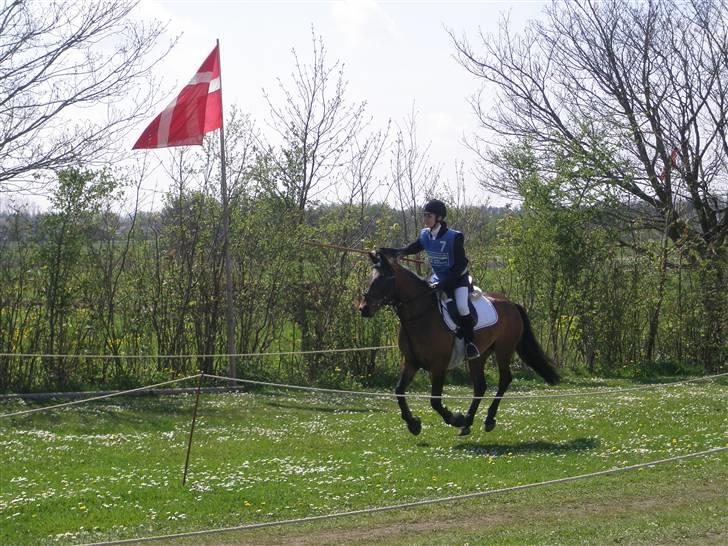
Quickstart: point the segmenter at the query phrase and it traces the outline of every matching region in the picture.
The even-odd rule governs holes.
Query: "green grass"
[[[180,485],[194,396],[114,399],[59,410],[0,420],[0,544],[69,544],[166,534],[346,511],[532,483],[660,459],[726,445],[728,426],[728,387],[717,381],[609,395],[596,395],[603,388],[627,383],[582,380],[577,384],[547,389],[537,382],[515,381],[511,392],[555,393],[582,390],[587,396],[553,399],[515,399],[502,402],[496,430],[485,434],[479,420],[470,437],[461,438],[430,409],[428,401],[411,399],[412,410],[424,420],[420,437],[409,435],[393,400],[276,391],[202,396],[186,488]],[[723,543],[728,535],[728,455],[721,454],[570,484],[369,516],[190,539],[185,544],[283,543],[292,540],[313,544],[353,542],[462,544],[467,543],[680,543],[684,537],[702,537],[704,543]],[[0,414],[22,409],[22,401],[0,403]],[[451,409],[465,409],[467,401],[448,400]],[[468,390],[449,388],[448,394],[468,394]]]

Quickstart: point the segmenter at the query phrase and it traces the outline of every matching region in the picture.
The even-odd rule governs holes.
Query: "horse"
[[[455,340],[455,336],[446,325],[439,311],[436,293],[425,279],[399,264],[396,258],[373,251],[368,254],[374,266],[366,289],[361,296],[358,309],[362,317],[371,319],[382,306],[392,306],[400,321],[398,344],[403,357],[398,381],[395,390],[402,418],[413,435],[419,435],[422,427],[420,418],[412,416],[405,397],[405,391],[419,368],[429,372],[431,381],[430,405],[448,425],[459,428],[461,437],[469,434],[478,408],[486,390],[485,361],[493,353],[499,369],[499,381],[497,393],[489,408],[484,423],[485,432],[491,432],[496,426],[496,415],[500,402],[512,380],[510,365],[514,352],[548,383],[555,386],[560,379],[556,369],[535,338],[529,319],[523,307],[496,293],[485,294],[498,311],[498,320],[494,325],[475,331],[475,342],[481,354],[479,358],[468,361],[470,378],[473,384],[473,398],[466,414],[452,413],[442,402],[442,392]]]

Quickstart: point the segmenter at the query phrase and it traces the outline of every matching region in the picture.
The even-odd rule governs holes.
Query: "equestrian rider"
[[[387,255],[404,256],[426,251],[433,271],[430,283],[431,288],[443,291],[456,302],[466,347],[465,346],[466,359],[475,359],[481,355],[474,341],[474,324],[468,304],[470,282],[468,274],[468,260],[465,255],[464,244],[464,236],[461,232],[448,228],[444,219],[447,213],[445,204],[439,200],[430,200],[424,205],[423,213],[424,227],[416,240],[403,248],[380,248],[380,252]]]

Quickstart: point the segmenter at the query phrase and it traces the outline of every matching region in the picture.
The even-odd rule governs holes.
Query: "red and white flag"
[[[216,46],[191,80],[161,114],[159,114],[143,132],[132,149],[144,149],[203,144],[203,134],[222,127],[222,98],[221,91],[219,46]]]

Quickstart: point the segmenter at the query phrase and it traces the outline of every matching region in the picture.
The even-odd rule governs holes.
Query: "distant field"
[[[394,400],[278,391],[202,396],[187,486],[180,485],[194,395],[115,399],[0,421],[0,543],[16,545],[73,544],[176,533],[325,514],[526,484],[640,463],[728,445],[728,386],[721,380],[599,396],[601,389],[627,386],[626,382],[584,381],[548,389],[536,382],[516,381],[512,393],[550,394],[583,391],[585,396],[553,399],[512,399],[501,403],[497,429],[486,435],[479,420],[470,437],[460,438],[431,411],[426,400],[410,400],[414,412],[423,418],[423,433],[416,438],[407,432]],[[722,544],[728,542],[728,451],[714,455],[570,484],[406,510],[306,524],[161,542],[167,544],[326,544],[347,543],[427,544],[502,543],[506,544],[657,543]],[[22,401],[0,403],[0,414],[23,409]],[[450,408],[466,409],[467,401],[448,400]],[[467,390],[450,388],[447,394],[468,394]]]

